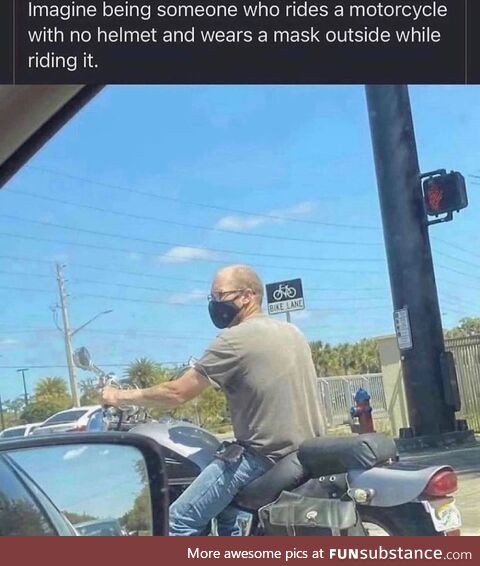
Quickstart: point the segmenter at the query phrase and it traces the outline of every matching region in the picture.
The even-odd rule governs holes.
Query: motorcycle
[[[425,467],[401,463],[393,440],[378,432],[342,437],[319,437],[304,442],[298,450],[273,463],[266,473],[249,484],[235,498],[234,503],[251,516],[246,534],[250,536],[271,535],[413,536],[460,536],[461,517],[453,496],[457,488],[457,474],[451,466],[435,466]],[[119,409],[105,408],[105,419],[114,430],[124,430],[151,438],[161,446],[167,468],[170,502],[174,501],[214,459],[222,443],[215,435],[192,423],[169,417],[153,420],[145,409],[137,407],[123,407]],[[125,380],[119,380],[112,374],[106,374],[93,363],[87,348],[81,348],[74,353],[75,364],[82,369],[95,372],[99,379],[99,386],[136,387]],[[212,521],[212,534],[216,530]]]

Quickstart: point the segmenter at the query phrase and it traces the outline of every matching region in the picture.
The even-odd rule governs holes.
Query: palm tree
[[[14,414],[15,418],[17,418],[19,413],[23,410],[24,406],[24,399],[23,397],[19,397],[13,400],[8,400],[4,401],[4,405],[5,409],[9,412],[11,412]]]
[[[124,374],[135,384],[142,388],[146,388],[162,382],[168,380],[168,373],[166,369],[154,361],[148,358],[140,358],[131,363]]]
[[[70,397],[68,391],[67,386],[63,378],[57,377],[45,377],[38,381],[34,390],[34,396],[37,401],[42,399],[49,398],[61,399],[63,400]]]
[[[66,383],[63,378],[57,377],[46,377],[39,380],[36,385],[28,406],[24,408],[22,415],[22,419],[28,422],[35,422],[44,420],[57,412],[70,408],[72,405],[72,400],[67,388]]]

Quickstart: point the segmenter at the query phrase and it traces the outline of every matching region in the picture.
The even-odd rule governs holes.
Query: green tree
[[[27,407],[25,407],[21,417],[27,422],[35,422],[42,421],[57,412],[70,408],[73,404],[65,382],[63,378],[57,377],[45,377],[37,382],[33,394]]]
[[[25,405],[23,397],[19,397],[13,400],[8,400],[4,401],[3,405],[7,412],[13,413],[14,418],[18,418],[23,410]]]
[[[473,336],[480,336],[480,317],[466,317],[459,321],[458,326],[445,332],[445,338],[455,338]]]
[[[86,379],[80,382],[79,385],[81,393],[80,401],[81,405],[96,405],[101,403],[100,394],[98,387],[98,383],[96,379],[90,378],[91,379]]]
[[[160,383],[167,381],[170,377],[168,370],[156,362],[148,358],[140,358],[131,363],[124,374],[129,378],[131,382],[137,385],[141,388],[147,388]]]
[[[0,493],[0,536],[36,536],[55,535],[54,531],[46,519],[39,510],[35,508],[33,504],[28,501],[23,499],[11,500],[6,499]]]
[[[44,399],[42,400],[30,402],[28,406],[24,410],[22,414],[22,420],[27,423],[42,422],[54,414],[68,408],[72,405],[70,404],[66,406],[60,405],[53,400]]]
[[[202,392],[200,396],[172,411],[171,414],[177,418],[185,418],[200,426],[208,429],[214,432],[220,431],[227,424],[227,404],[225,394],[220,390],[210,387]]]
[[[380,372],[381,368],[376,340],[364,339],[354,344],[345,343],[334,346],[320,341],[315,341],[310,344],[312,353],[312,357],[318,376],[322,377],[338,375],[349,375],[363,373],[371,373]]]
[[[128,531],[151,531],[152,527],[152,515],[150,493],[149,487],[145,486],[135,500],[133,507],[130,511],[126,513],[122,519],[122,524],[126,529]]]
[[[80,513],[65,511],[63,511],[63,513],[72,524],[73,525],[80,523],[89,521],[98,520],[98,517],[95,517],[91,515],[84,513]]]
[[[25,405],[23,395],[13,400],[2,400],[3,412],[3,417],[5,428],[7,428],[23,424],[21,417]]]
[[[70,397],[65,380],[60,377],[46,377],[39,380],[35,386],[34,393],[35,400],[51,398],[70,402]]]

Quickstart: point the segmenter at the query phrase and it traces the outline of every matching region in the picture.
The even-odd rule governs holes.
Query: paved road
[[[459,489],[456,495],[458,506],[461,511],[463,520],[463,527],[462,531],[464,535],[476,536],[480,536],[480,442],[476,446],[462,449],[434,450],[418,454],[402,455],[401,460],[414,462],[427,465],[450,465],[456,470],[459,475]]]

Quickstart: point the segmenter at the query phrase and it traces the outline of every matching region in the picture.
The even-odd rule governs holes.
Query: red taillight
[[[84,425],[80,425],[72,429],[76,432],[83,432],[87,430],[86,426]]]
[[[444,471],[441,471],[434,475],[428,484],[423,494],[433,497],[440,497],[452,494],[457,490],[458,486],[457,476],[455,472],[451,470]]]
[[[446,534],[446,536],[461,536],[461,532],[459,528],[458,530],[447,531]]]

